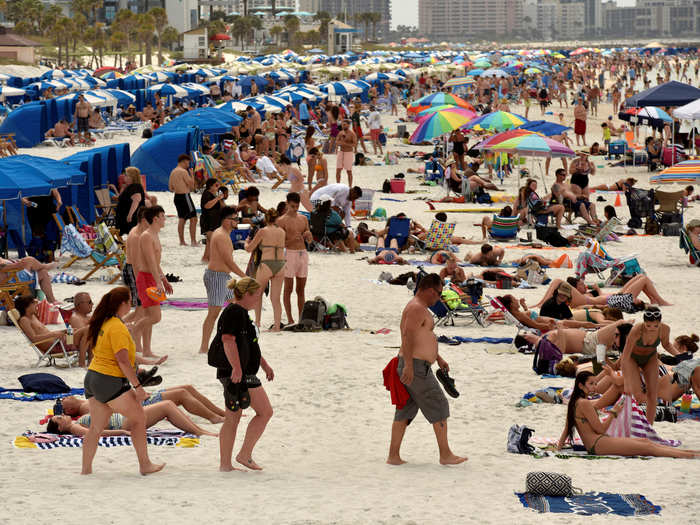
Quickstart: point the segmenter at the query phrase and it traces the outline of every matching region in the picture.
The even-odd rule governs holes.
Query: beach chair
[[[654,192],[654,199],[657,205],[654,209],[654,215],[656,222],[660,225],[670,223],[683,223],[683,209],[679,202],[685,195],[683,190],[675,192],[667,192],[656,190]]]
[[[591,272],[596,274],[600,279],[604,281],[604,286],[608,286],[621,276],[629,278],[643,272],[639,264],[637,254],[633,254],[618,258],[614,258],[609,255],[598,241],[594,239],[589,239],[586,243],[586,248],[577,257],[575,265],[575,275],[580,278]],[[604,272],[609,269],[612,271],[606,280]]]
[[[353,202],[353,216],[356,218],[364,218],[369,216],[372,212],[373,200],[376,190],[362,188],[362,196]]]
[[[326,217],[322,215],[318,209],[314,209],[311,213],[309,221],[309,227],[313,237],[313,241],[311,245],[314,251],[324,252],[331,250],[334,244],[328,236],[326,228]]]
[[[458,288],[448,287],[443,290],[443,294],[437,302],[429,308],[434,318],[435,326],[455,326],[455,320],[462,320],[467,321],[467,325],[471,324],[475,322],[484,328],[487,324],[487,317],[485,309],[479,305],[472,305],[463,302],[467,296]],[[414,289],[414,295],[418,288],[418,284],[423,277],[428,274],[423,267],[419,267],[417,276],[416,285]]]
[[[80,279],[85,281],[101,268],[116,266],[121,270],[122,266],[122,255],[116,243],[104,223],[99,223],[98,228],[98,235],[93,248],[89,245],[72,224],[66,225],[64,229],[61,241],[61,253],[67,253],[71,254],[68,262],[62,266],[62,269],[70,268],[76,261],[86,261],[91,263],[91,269]],[[109,284],[113,284],[120,277],[121,272],[111,279]],[[100,252],[100,248],[105,251]]]
[[[108,188],[99,188],[94,190],[98,203],[94,205],[98,222],[104,222],[110,226],[115,226],[116,222],[116,210],[117,204],[113,202]]]
[[[493,215],[492,225],[488,232],[489,238],[498,241],[512,240],[517,237],[519,230],[519,217],[502,217],[497,215]]]
[[[604,242],[607,240],[619,240],[615,234],[614,229],[622,224],[619,218],[615,217],[606,222],[602,227],[598,227],[591,225],[580,225],[578,228],[578,232],[585,237],[594,239],[599,242]]]
[[[427,181],[439,182],[443,180],[444,174],[444,170],[441,164],[435,159],[432,159],[425,162],[424,173],[424,180]]]
[[[531,192],[527,200],[528,212],[528,222],[533,226],[545,226],[548,224],[550,217],[555,217],[550,213],[539,213],[537,209],[538,205],[543,200],[535,192]]]
[[[431,251],[435,251],[449,248],[456,224],[457,223],[447,223],[434,219],[428,232],[426,235],[425,244],[425,249]]]
[[[32,294],[37,285],[36,276],[31,280],[25,280],[19,275],[21,270],[0,270],[4,275],[0,280],[0,304],[8,311],[14,308],[14,297],[26,294]]]
[[[625,195],[631,217],[627,224],[631,228],[641,228],[643,225],[643,219],[654,216],[654,190],[648,190],[631,187],[625,191]]]
[[[34,366],[36,368],[45,362],[47,366],[57,366],[56,359],[64,359],[68,368],[78,364],[78,349],[72,350],[68,350],[60,338],[50,337],[46,339],[34,342],[28,337],[19,324],[20,313],[14,308],[8,311],[8,317],[24,337],[27,342],[37,355],[38,359]],[[44,343],[52,343],[47,350],[43,351],[36,345]]]
[[[516,336],[520,334],[520,332],[529,332],[538,335],[542,334],[537,330],[524,325],[508,311],[506,307],[496,298],[486,295],[487,298],[491,306],[498,312],[503,315],[504,322],[509,325],[515,326],[517,331]]]
[[[690,263],[695,266],[700,267],[700,251],[693,244],[685,227],[681,227],[680,232],[679,242],[680,248],[688,254]]]
[[[389,246],[392,239],[396,239],[399,249],[402,250],[407,244],[410,233],[410,219],[408,218],[390,217],[388,221],[388,231],[386,236],[385,245]]]

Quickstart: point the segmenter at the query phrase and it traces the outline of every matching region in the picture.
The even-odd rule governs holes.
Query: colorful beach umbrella
[[[521,116],[513,113],[501,111],[496,111],[481,116],[468,123],[466,127],[469,129],[482,130],[503,131],[517,127],[528,122],[528,120]]]
[[[454,107],[453,108],[433,113],[425,117],[409,139],[410,142],[415,144],[431,140],[436,137],[443,135],[463,126],[472,119],[473,112],[462,108]]]
[[[618,117],[622,120],[631,122],[635,120],[637,124],[651,125],[653,127],[663,127],[664,123],[672,123],[673,121],[672,117],[666,112],[658,107],[650,106],[636,108],[636,107],[627,108],[623,111],[619,113]]]
[[[441,106],[432,106],[423,110],[416,114],[416,121],[421,122],[426,117],[436,112],[444,111],[448,111],[458,109],[460,110],[460,113],[465,112],[472,114],[472,119],[477,117],[477,113],[468,109],[455,106],[447,105],[443,105]]]
[[[474,107],[470,103],[455,95],[447,93],[440,93],[442,92],[428,95],[421,98],[410,104],[407,111],[413,113],[417,113],[432,106],[437,106],[448,105],[465,108],[474,111]]]
[[[666,184],[677,183],[681,184],[688,183],[700,183],[700,160],[687,160],[676,164],[650,177],[650,183],[655,184]]]
[[[475,82],[474,79],[467,76],[463,77],[459,77],[453,78],[447,81],[442,86],[446,88],[453,87],[471,84]]]
[[[575,157],[575,152],[559,142],[539,134],[525,130],[511,130],[499,134],[479,144],[475,149],[485,149],[496,152],[512,153],[516,153],[521,156],[556,157]]]

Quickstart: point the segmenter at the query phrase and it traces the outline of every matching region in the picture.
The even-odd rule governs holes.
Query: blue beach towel
[[[567,497],[536,496],[529,493],[516,493],[524,507],[534,509],[541,513],[549,512],[554,513],[572,513],[580,515],[608,514],[622,516],[640,516],[661,513],[661,507],[653,504],[641,494],[619,494],[600,492],[591,492],[589,493]]]
[[[69,396],[84,395],[84,388],[74,388],[66,393],[50,394],[27,392],[21,389],[7,389],[0,387],[0,399],[8,399],[20,401],[38,401],[53,400]]]

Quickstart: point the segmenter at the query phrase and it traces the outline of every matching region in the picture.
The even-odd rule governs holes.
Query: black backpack
[[[347,321],[347,317],[344,309],[338,306],[335,312],[331,314],[326,314],[324,321],[324,326],[323,326],[325,330],[340,330],[345,328],[349,328]]]
[[[386,179],[383,184],[382,188],[382,192],[385,193],[391,193],[391,184],[389,179]]]
[[[307,301],[304,304],[300,321],[302,323],[307,320],[312,322],[315,327],[321,328],[324,326],[324,322],[327,315],[327,304],[322,298],[318,297],[313,300]]]

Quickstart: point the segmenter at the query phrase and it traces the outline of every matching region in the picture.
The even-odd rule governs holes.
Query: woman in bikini
[[[252,253],[259,246],[262,252],[255,278],[263,291],[270,282],[270,299],[273,307],[274,323],[269,330],[277,332],[281,330],[281,324],[282,308],[280,299],[284,276],[285,259],[284,255],[285,237],[285,231],[275,224],[279,214],[271,207],[265,214],[266,226],[260,229],[252,240],[248,239],[245,244],[245,250]],[[260,327],[262,300],[262,293],[255,309],[256,325]]]
[[[308,159],[309,173],[307,181],[310,194],[311,194],[328,183],[328,168],[327,161],[322,152],[317,146],[308,151]],[[314,175],[316,179],[316,186],[313,186],[314,180]]]
[[[315,130],[313,126],[309,125],[306,129],[304,141],[305,145],[307,162],[308,184],[310,189],[312,184],[313,180],[315,164],[313,162],[311,151],[312,149],[316,148],[316,143],[313,137]]]
[[[700,457],[700,451],[684,450],[655,443],[645,438],[612,437],[605,434],[613,422],[617,418],[620,407],[616,405],[610,410],[608,418],[603,421],[598,417],[597,409],[602,409],[607,401],[603,396],[594,402],[585,398],[590,394],[595,392],[596,380],[592,372],[584,371],[577,374],[573,391],[568,404],[566,424],[557,445],[559,449],[563,448],[567,440],[573,442],[575,429],[578,433],[589,454],[598,455],[643,456],[668,457],[691,459]]]
[[[628,336],[622,356],[621,367],[624,379],[624,392],[635,396],[635,398],[641,402],[645,397],[647,402],[646,413],[649,424],[653,425],[655,418],[658,393],[658,357],[657,348],[660,343],[667,351],[673,355],[680,353],[676,345],[670,342],[670,327],[666,324],[661,322],[662,315],[660,310],[654,306],[649,306],[643,314],[643,322],[635,324]],[[646,387],[646,394],[643,390],[639,372],[643,374]]]
[[[604,184],[592,187],[591,188],[592,191],[619,191],[624,192],[631,188],[636,184],[637,180],[631,177],[626,179],[621,179],[610,185]]]

